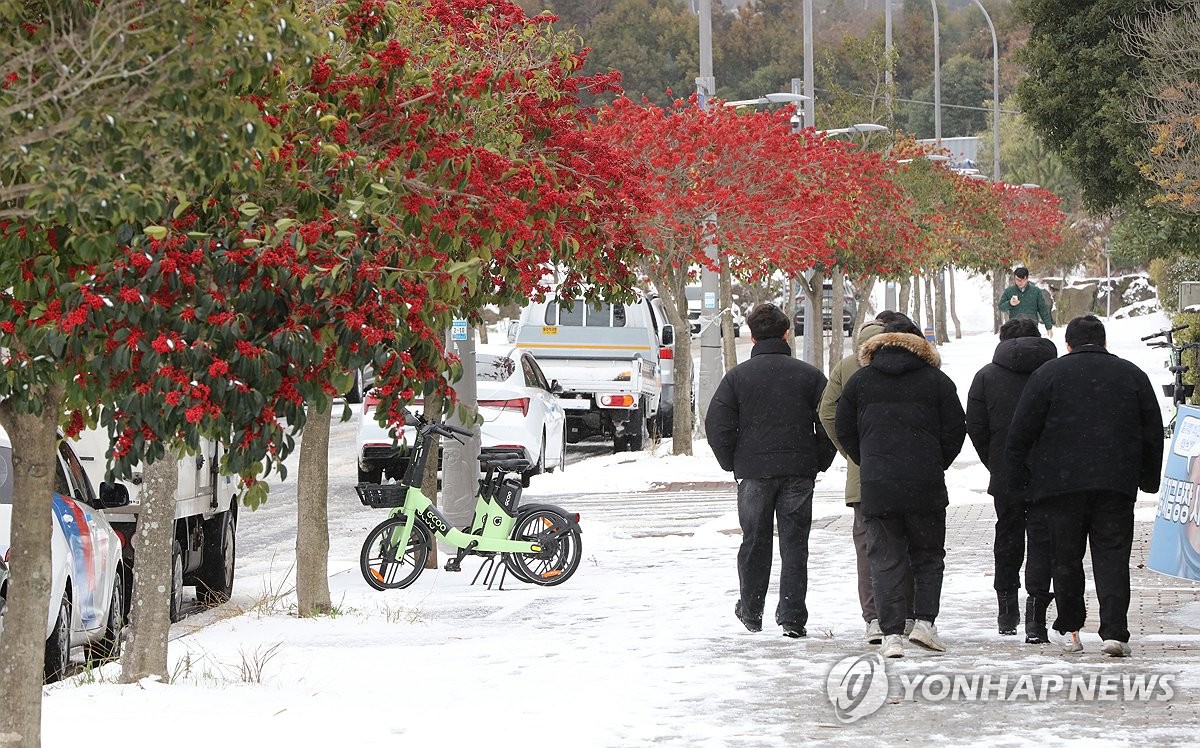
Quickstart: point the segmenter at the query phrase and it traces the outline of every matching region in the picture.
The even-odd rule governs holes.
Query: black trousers
[[[946,512],[943,508],[932,512],[908,513],[866,517],[867,539],[875,602],[878,611],[881,629],[884,634],[903,634],[907,612],[904,584],[906,574],[912,573],[912,613],[916,619],[934,622],[939,612],[944,569],[946,521]]]
[[[1048,530],[1038,504],[1027,504],[1021,496],[1004,495],[993,497],[997,517],[994,538],[994,587],[996,591],[1016,593],[1020,587],[1020,573],[1023,562],[1025,565],[1025,588],[1027,593],[1046,604],[1050,602],[1051,562]]]
[[[852,534],[856,555],[856,568],[858,580],[858,591],[863,619],[866,624],[879,617],[875,603],[871,571],[867,548],[867,536],[864,517],[860,504],[853,504],[854,517],[852,528]],[[911,569],[908,569],[903,585],[906,603],[907,618],[913,618],[912,607],[912,582]]]
[[[1129,641],[1128,610],[1130,602],[1130,562],[1134,524],[1134,498],[1111,491],[1087,491],[1052,497],[1041,502],[1049,530],[1053,557],[1052,572],[1058,616],[1053,625],[1056,631],[1063,633],[1081,630],[1086,619],[1085,586],[1083,560],[1086,549],[1090,546],[1094,579],[1099,605],[1100,622],[1099,635],[1104,640]]]
[[[743,539],[737,557],[741,603],[745,614],[753,618],[761,618],[771,574],[775,525],[777,520],[781,563],[778,605],[776,609],[776,623],[803,626],[807,625],[808,613],[806,605],[808,546],[812,515],[813,478],[793,477],[741,479],[738,488],[738,510]]]
[[[1054,597],[1051,592],[1052,572],[1052,545],[1049,526],[1042,503],[1025,504],[1025,530],[1027,542],[1027,556],[1025,566],[1025,588],[1028,596],[1035,599],[1041,606],[1044,611]]]
[[[1024,560],[1025,552],[1026,519],[1025,504],[1022,498],[1007,495],[993,497],[996,514],[994,541],[994,587],[996,591],[1016,593],[1020,586],[1020,570]]]

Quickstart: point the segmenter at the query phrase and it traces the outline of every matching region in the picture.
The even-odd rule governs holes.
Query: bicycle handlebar
[[[1188,329],[1189,325],[1185,324],[1180,326],[1150,334],[1141,338],[1143,342],[1159,337],[1172,335],[1177,332]]]

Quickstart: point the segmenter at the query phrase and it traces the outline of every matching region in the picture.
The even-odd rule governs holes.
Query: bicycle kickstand
[[[497,564],[497,555],[494,554],[487,557],[481,565],[471,583],[473,586],[483,573],[483,581],[489,590],[492,590],[499,577],[499,585],[495,588],[503,592],[503,582],[507,572],[506,566],[502,563]]]

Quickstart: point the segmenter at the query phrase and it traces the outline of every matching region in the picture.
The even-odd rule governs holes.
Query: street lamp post
[[[937,5],[937,0],[931,0],[933,22],[934,40],[934,121],[936,146],[940,147],[942,138],[941,117],[941,87],[940,64],[940,42],[939,21]]]
[[[1001,182],[1000,157],[1000,139],[999,128],[1000,124],[999,101],[998,50],[998,43],[996,31],[990,16],[987,11],[979,0],[973,0],[982,12],[987,23],[991,34],[993,50],[993,179],[997,182]]]

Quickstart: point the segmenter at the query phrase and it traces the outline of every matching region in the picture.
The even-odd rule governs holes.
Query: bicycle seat
[[[529,469],[531,465],[530,461],[522,457],[517,458],[489,460],[481,465],[487,469],[496,469],[505,472],[522,472]]]
[[[481,453],[477,458],[480,464],[494,462],[500,460],[524,459],[523,452],[514,450],[512,451],[492,451]]]

